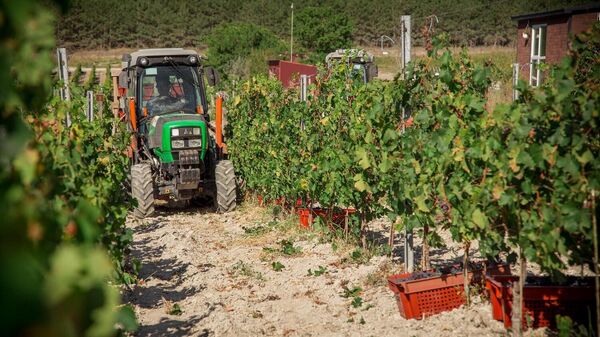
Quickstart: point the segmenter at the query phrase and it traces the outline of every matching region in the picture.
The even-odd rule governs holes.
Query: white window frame
[[[545,63],[546,57],[546,50],[544,50],[544,55],[539,55],[541,54],[542,40],[547,41],[547,24],[541,24],[537,25],[533,25],[531,31],[531,41],[530,64],[530,68],[529,81],[530,85],[535,86],[540,86],[542,82],[542,72],[539,67],[540,64]],[[540,39],[539,35],[543,28],[544,33]],[[537,56],[535,53],[535,49],[537,43]],[[545,49],[547,48],[547,43],[544,43]]]

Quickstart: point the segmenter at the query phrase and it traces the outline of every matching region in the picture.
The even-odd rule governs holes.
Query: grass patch
[[[300,254],[302,251],[300,247],[298,247],[294,246],[292,241],[287,240],[283,240],[279,242],[279,243],[281,247],[280,252],[284,254],[285,255],[293,255]]]
[[[323,266],[319,266],[318,269],[313,270],[311,269],[308,270],[307,276],[313,276],[317,277],[329,272],[328,271],[327,268]]]
[[[248,237],[254,237],[263,235],[273,231],[281,227],[281,223],[275,220],[272,220],[265,223],[260,224],[260,223],[252,227],[248,227],[242,226],[242,228],[244,231],[244,235]]]
[[[264,276],[259,272],[253,269],[252,265],[240,260],[229,268],[228,272],[233,275],[247,277],[256,279],[260,281],[265,281]]]
[[[343,288],[343,292],[340,296],[344,298],[354,298],[358,296],[362,293],[363,289],[360,287],[355,286],[350,288],[346,285],[344,285]]]
[[[276,261],[272,263],[272,267],[274,271],[278,272],[284,269],[286,267],[283,264],[277,261]]]
[[[271,246],[263,247],[263,251],[264,255],[260,258],[264,261],[271,260],[277,256],[292,256],[297,255],[302,253],[302,249],[300,247],[294,246],[294,243],[290,239],[286,240],[285,239],[278,242],[279,247],[273,247]]]
[[[397,57],[390,55],[379,56],[375,57],[375,64],[377,65],[379,74],[381,75],[377,76],[382,79],[386,79],[390,80],[393,79],[393,76],[400,71],[400,67],[399,60]]]

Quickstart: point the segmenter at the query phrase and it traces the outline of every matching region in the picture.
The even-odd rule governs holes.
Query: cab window
[[[200,103],[200,97],[197,86],[197,77],[192,67],[186,66],[162,66],[156,67],[145,68],[140,79],[141,86],[139,96],[142,98],[140,107],[144,116],[148,114],[153,115],[162,112],[161,110],[169,110],[180,109],[186,112],[194,112]]]

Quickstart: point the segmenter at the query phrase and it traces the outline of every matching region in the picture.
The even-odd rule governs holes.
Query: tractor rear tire
[[[224,213],[232,211],[236,208],[237,196],[236,179],[233,165],[231,161],[227,160],[222,160],[217,162],[215,169],[215,176],[216,190],[215,201],[217,212]]]
[[[133,212],[135,219],[143,219],[154,214],[154,192],[152,172],[150,164],[134,164],[131,169],[131,185],[132,195],[135,200],[137,200],[137,207],[134,208]]]

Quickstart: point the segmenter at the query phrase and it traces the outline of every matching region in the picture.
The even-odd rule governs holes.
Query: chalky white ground
[[[242,227],[255,227],[270,221],[270,216],[264,209],[246,205],[237,211],[227,214],[217,214],[208,209],[194,209],[181,212],[164,210],[143,223],[129,222],[135,236],[131,255],[141,260],[140,283],[129,292],[125,292],[125,299],[133,304],[141,326],[136,336],[420,336],[509,336],[501,323],[491,319],[491,305],[475,296],[475,303],[469,308],[461,308],[421,320],[406,320],[400,316],[393,295],[386,285],[385,278],[389,270],[400,270],[400,263],[390,264],[389,258],[377,256],[362,264],[347,262],[350,248],[344,247],[333,250],[331,243],[319,243],[318,239],[299,230],[288,232],[275,231],[256,236],[247,235]],[[300,254],[289,256],[265,253],[264,247],[279,247],[277,242],[283,239],[290,239],[303,250]],[[343,284],[362,287],[363,306],[354,309],[350,299],[341,297]],[[432,261],[459,258],[462,254],[459,247],[447,250],[432,250]],[[384,221],[374,221],[369,227],[384,240],[389,229]],[[316,269],[324,265],[328,272],[320,276],[307,276],[308,269]],[[167,312],[176,303],[182,310],[182,315],[172,315]],[[286,267],[280,271],[273,271],[272,261],[278,261]],[[544,330],[528,331],[527,336],[544,336]],[[402,249],[399,239],[396,256]]]

